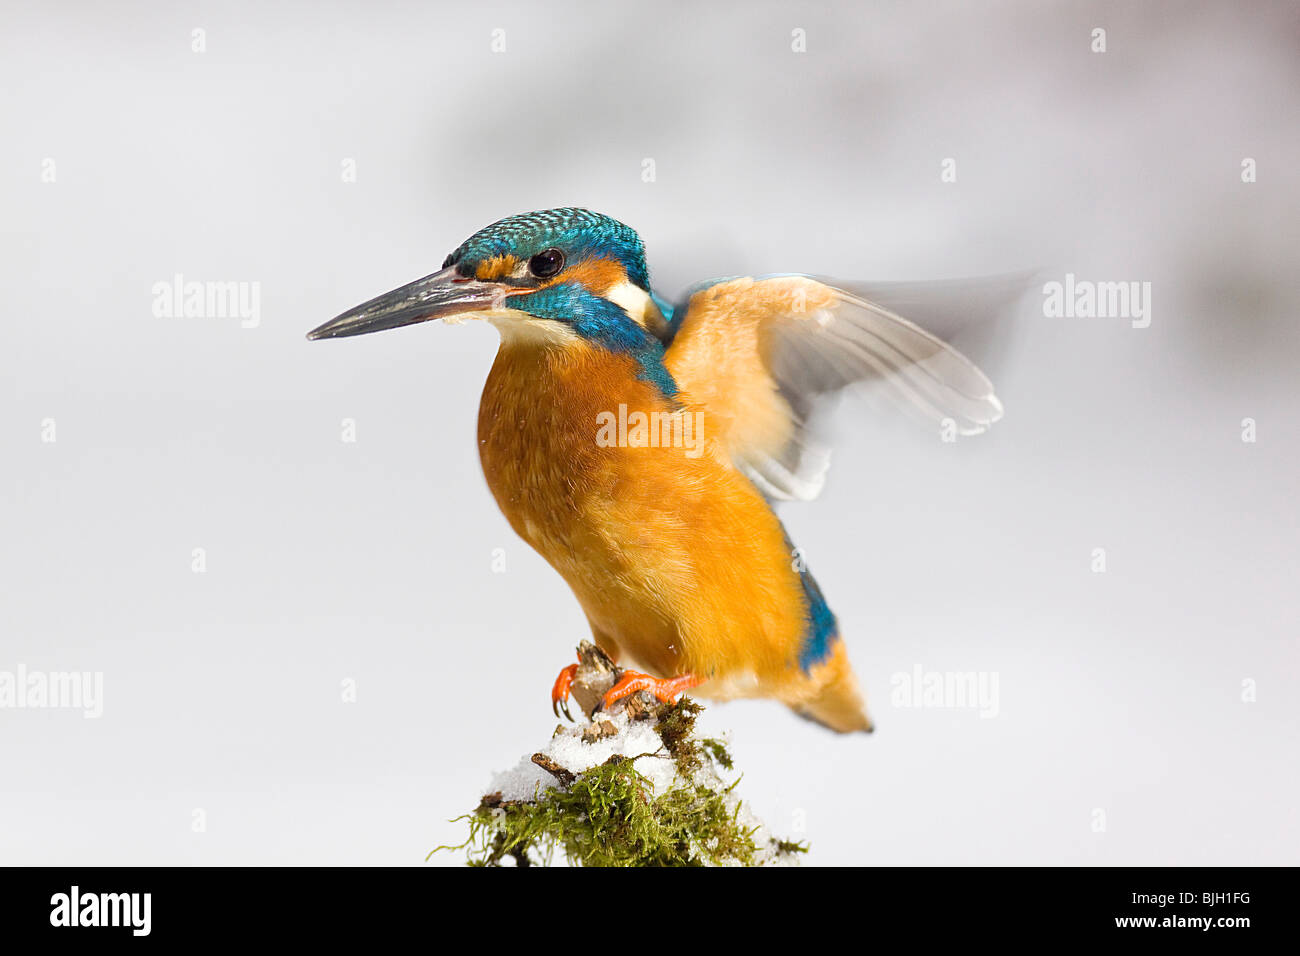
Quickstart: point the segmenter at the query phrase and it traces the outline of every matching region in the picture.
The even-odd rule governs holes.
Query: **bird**
[[[508,216],[474,233],[446,257],[439,270],[352,308],[307,333],[310,340],[350,337],[435,320],[487,320],[501,339],[481,396],[477,428],[480,461],[488,487],[513,530],[560,573],[585,613],[595,644],[620,665],[620,679],[604,696],[604,707],[641,690],[670,703],[687,690],[704,699],[769,698],[840,734],[873,729],[835,614],[775,511],[781,501],[815,499],[824,484],[830,452],[816,425],[818,408],[847,387],[874,380],[909,407],[964,434],[980,434],[1003,415],[989,379],[959,351],[901,316],[840,286],[803,274],[726,277],[699,283],[674,305],[652,289],[643,241],[633,227],[587,208],[565,207]],[[552,707],[565,709],[577,664],[569,664],[551,686]]]

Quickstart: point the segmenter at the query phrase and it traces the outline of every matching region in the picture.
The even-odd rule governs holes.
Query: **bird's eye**
[[[534,255],[529,262],[529,269],[534,276],[545,279],[557,275],[562,269],[564,265],[564,255],[559,249],[551,248]]]

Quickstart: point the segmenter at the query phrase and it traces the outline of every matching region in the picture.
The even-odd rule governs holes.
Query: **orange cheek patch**
[[[519,259],[511,254],[496,256],[478,263],[475,273],[476,278],[483,281],[497,280],[512,275],[520,263]]]
[[[567,282],[579,283],[594,293],[601,295],[627,279],[627,273],[623,266],[616,261],[601,259],[586,259],[564,270],[545,284],[552,285]]]

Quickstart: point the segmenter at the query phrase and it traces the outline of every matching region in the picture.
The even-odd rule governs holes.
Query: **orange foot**
[[[667,679],[658,679],[646,674],[626,669],[615,685],[603,696],[602,707],[607,707],[620,700],[642,690],[647,690],[654,694],[661,702],[670,703],[681,693],[702,683],[704,679],[688,673]]]
[[[558,719],[561,711],[566,719],[573,721],[567,703],[570,692],[570,688],[577,672],[578,666],[575,662],[561,670],[553,686],[552,697],[553,712]]]

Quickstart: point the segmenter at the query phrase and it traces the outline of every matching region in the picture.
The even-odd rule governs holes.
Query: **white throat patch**
[[[581,338],[574,329],[564,322],[540,318],[518,310],[495,310],[483,313],[481,317],[490,322],[498,331],[503,344],[562,344]]]
[[[627,280],[611,287],[603,297],[618,305],[637,323],[657,337],[661,336],[667,327],[666,320],[648,293]]]

